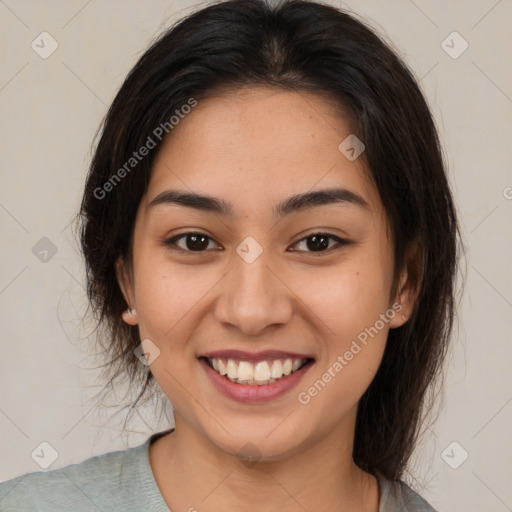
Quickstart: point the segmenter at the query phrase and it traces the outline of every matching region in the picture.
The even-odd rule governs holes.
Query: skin
[[[379,498],[377,479],[355,466],[352,456],[357,404],[379,367],[389,330],[403,324],[413,308],[414,295],[406,267],[401,273],[398,295],[391,297],[393,274],[393,249],[388,222],[378,192],[370,181],[362,157],[350,162],[337,148],[351,132],[348,122],[325,100],[309,94],[252,87],[203,100],[174,129],[157,154],[146,196],[142,198],[136,219],[132,262],[118,261],[118,279],[126,299],[134,311],[123,315],[125,323],[139,326],[141,340],[148,339],[161,351],[149,368],[174,408],[176,430],[150,445],[149,460],[158,485],[170,510],[318,511],[347,510],[378,511]],[[238,349],[255,352],[271,348],[314,355],[315,362],[296,387],[283,396],[266,403],[244,404],[221,395],[214,387],[196,357],[216,349]],[[398,301],[403,307],[336,376],[306,406],[298,402],[297,394],[308,389],[349,348],[353,340]],[[361,196],[369,204],[367,209],[351,203],[322,205],[289,214],[278,221],[271,215],[273,206],[294,194],[341,186]],[[149,208],[150,201],[168,188],[213,196],[232,204],[233,216],[224,216],[179,205],[163,204]],[[164,241],[187,232],[201,232],[212,239],[204,252],[186,251],[186,237],[177,242],[184,250],[172,250]],[[343,246],[331,239],[330,248],[318,253],[308,248],[305,238],[321,231],[353,242]],[[262,246],[263,253],[250,265],[237,254],[236,247],[249,235]],[[250,446],[257,447],[258,463],[245,464],[242,455]]]

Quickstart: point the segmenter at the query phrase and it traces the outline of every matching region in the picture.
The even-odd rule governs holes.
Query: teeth
[[[257,363],[254,369],[254,380],[259,381],[266,381],[270,379],[271,375],[269,365],[267,361],[263,361]],[[239,373],[239,379],[244,380],[240,375]],[[242,361],[239,366],[242,367]],[[252,367],[251,363],[245,363],[250,365]]]
[[[227,366],[227,376],[231,379],[236,379],[238,376],[238,366],[233,359],[228,359]]]
[[[300,369],[306,360],[304,359],[278,359],[270,361],[263,360],[254,364],[247,361],[236,361],[232,359],[224,360],[220,358],[214,358],[209,361],[214,370],[222,375],[227,377],[230,381],[240,383],[252,385],[259,385],[270,384]]]
[[[215,361],[216,361],[218,366],[218,370],[216,369],[220,374],[224,376],[225,375],[227,374],[227,369],[222,359],[220,359],[216,358]],[[214,368],[215,370],[215,366],[214,364]]]
[[[245,361],[241,361],[238,366],[238,372],[237,376],[239,380],[247,381],[251,381],[255,378],[254,375],[255,374],[254,369],[251,363]],[[257,380],[261,380],[262,379],[256,378]]]
[[[271,376],[273,379],[280,378],[283,374],[283,366],[281,362],[281,360],[274,360],[271,371]]]

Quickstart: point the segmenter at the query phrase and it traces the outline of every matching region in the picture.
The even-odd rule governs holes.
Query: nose
[[[219,292],[220,294],[215,305],[215,316],[218,321],[228,327],[238,329],[241,333],[251,336],[257,336],[262,334],[266,331],[288,323],[293,315],[293,294],[283,278],[270,264],[264,253],[250,264],[239,257],[234,258],[233,267],[224,280]]]

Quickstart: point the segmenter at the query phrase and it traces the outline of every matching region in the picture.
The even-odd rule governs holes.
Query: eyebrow
[[[345,188],[331,188],[303,193],[292,196],[277,205],[273,209],[273,213],[274,217],[280,218],[292,213],[309,209],[315,207],[333,204],[348,204],[357,206],[370,211],[370,207],[367,201],[357,194]],[[209,196],[169,189],[159,194],[149,203],[148,210],[158,205],[163,205],[168,204],[188,207],[225,216],[233,216],[233,208],[231,204],[221,199]]]

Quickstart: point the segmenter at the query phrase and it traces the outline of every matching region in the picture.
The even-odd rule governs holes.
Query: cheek
[[[201,307],[201,300],[212,286],[207,280],[198,282],[197,277],[187,276],[186,272],[173,272],[156,269],[147,273],[146,279],[143,272],[139,274],[137,293],[137,311],[139,319],[139,327],[141,331],[141,336],[152,337],[159,343],[164,343],[165,340],[171,338],[177,341],[182,338],[176,335],[189,322],[188,316],[193,316]]]
[[[317,334],[323,343],[321,352],[316,369],[304,382],[298,396],[299,403],[308,405],[315,414],[331,420],[334,424],[339,420],[339,416],[354,408],[372,381],[380,365],[386,344],[389,327],[389,321],[385,315],[388,310],[386,282],[379,273],[357,267],[334,273],[323,284],[323,291],[310,294],[308,306],[318,315],[315,325]],[[381,314],[386,318],[383,322]]]
[[[166,340],[171,339],[178,341],[183,338],[177,335],[190,320],[197,310],[201,309],[201,301],[215,284],[216,278],[213,272],[208,273],[200,272],[197,266],[191,265],[173,265],[162,248],[152,248],[149,243],[145,246],[141,243],[139,247],[139,252],[134,255],[135,289],[140,335],[154,340],[159,345],[164,345]]]
[[[354,405],[369,385],[379,367],[385,347],[389,328],[389,321],[396,313],[390,310],[388,299],[391,280],[391,261],[389,254],[374,250],[370,251],[365,248],[338,267],[327,270],[323,273],[317,272],[308,279],[302,280],[301,297],[305,298],[305,303],[316,315],[315,325],[319,338],[323,340],[323,351],[317,371],[308,385],[312,385],[319,377],[323,381],[336,382],[319,402],[323,403],[327,398],[344,402],[348,408]]]
[[[387,311],[390,282],[391,284],[388,265],[383,265],[383,260],[377,257],[369,257],[361,252],[339,266],[303,273],[294,288],[305,304],[311,309],[324,325],[323,331],[328,339],[339,337],[344,338],[357,335],[364,328],[374,324],[381,314]]]

